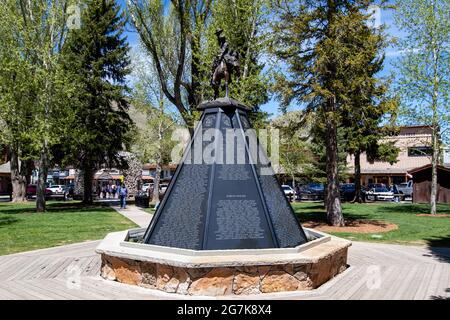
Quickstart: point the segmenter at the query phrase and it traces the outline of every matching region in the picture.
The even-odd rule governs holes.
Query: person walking
[[[118,192],[120,200],[121,209],[126,209],[126,200],[128,193],[128,191],[125,185],[126,184],[122,184],[120,187],[119,185]]]
[[[112,187],[112,196],[114,200],[116,197],[117,188],[116,184],[113,184]]]
[[[107,189],[107,198],[110,199],[112,194],[112,189],[111,184],[108,184]]]
[[[9,182],[7,188],[7,192],[9,196],[10,200],[11,203],[13,200],[13,187],[11,182]]]

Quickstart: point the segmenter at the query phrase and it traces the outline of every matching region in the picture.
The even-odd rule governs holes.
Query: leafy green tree
[[[292,187],[295,188],[296,178],[301,175],[304,176],[306,172],[315,160],[314,154],[312,152],[310,129],[311,120],[311,116],[301,111],[290,111],[278,117],[271,122],[271,126],[279,130],[280,138],[280,144],[279,148],[280,156],[280,163],[284,173],[292,179]]]
[[[6,0],[2,3],[1,16],[3,31],[10,34],[7,50],[10,50],[8,69],[3,69],[2,76],[11,79],[17,79],[19,83],[2,85],[2,90],[7,92],[2,103],[6,108],[7,113],[22,109],[18,113],[18,117],[7,117],[5,122],[9,123],[10,137],[17,137],[13,142],[13,151],[23,156],[33,154],[37,161],[39,169],[36,206],[38,212],[45,211],[45,186],[48,168],[52,160],[51,150],[52,146],[59,143],[67,126],[59,120],[64,119],[70,121],[70,108],[67,107],[73,88],[66,74],[60,68],[60,50],[67,30],[65,9],[73,2],[61,0],[45,1]],[[30,124],[23,135],[19,128],[24,128],[24,123]],[[31,119],[29,122],[17,121],[22,116]],[[25,96],[19,97],[14,93],[14,89]],[[17,58],[16,62],[12,62],[11,58]]]
[[[396,24],[406,35],[399,43],[399,48],[402,52],[399,65],[400,75],[398,82],[405,117],[408,122],[429,126],[432,132],[431,146],[432,152],[431,160],[432,168],[432,175],[430,205],[430,214],[436,214],[437,183],[437,168],[440,157],[440,139],[448,140],[450,117],[449,95],[450,89],[450,0],[397,0]]]
[[[374,1],[366,0],[327,0],[315,1],[303,0],[301,1],[274,1],[274,9],[277,13],[273,26],[273,37],[272,52],[287,65],[287,75],[279,74],[275,88],[279,93],[283,104],[287,105],[294,100],[306,105],[307,109],[314,110],[316,114],[317,126],[324,126],[324,140],[326,148],[326,166],[327,180],[326,201],[327,215],[329,224],[336,226],[344,226],[344,221],[340,200],[339,183],[339,172],[338,127],[342,119],[342,112],[348,104],[355,86],[361,85],[358,77],[354,74],[354,70],[359,70],[361,62],[360,55],[368,54],[354,44],[354,37],[358,37],[365,30],[359,27],[363,17],[362,10],[367,10]]]
[[[206,69],[204,73],[208,78],[203,80],[203,96],[209,98],[213,96],[209,83],[209,79],[211,72],[211,63],[214,57],[220,51],[215,33],[217,29],[222,29],[231,48],[238,53],[241,65],[241,74],[237,79],[233,79],[234,83],[230,86],[230,95],[234,98],[253,108],[254,113],[260,112],[259,107],[268,101],[268,92],[269,80],[267,75],[263,74],[264,65],[260,61],[267,48],[268,31],[264,27],[268,25],[267,21],[268,17],[268,9],[264,0],[223,0],[219,1],[214,1],[212,7],[212,18],[207,31],[207,36],[206,53],[204,59],[204,66]],[[226,94],[222,91],[222,95]]]
[[[105,164],[123,166],[117,153],[128,146],[128,132],[132,126],[132,122],[127,113],[128,103],[126,96],[127,91],[126,78],[129,73],[129,46],[123,34],[126,21],[125,17],[118,4],[112,0],[86,0],[86,6],[81,15],[81,28],[71,30],[63,49],[65,70],[72,75],[78,89],[75,98],[71,104],[75,112],[75,116],[69,136],[71,142],[66,144],[66,161],[73,163],[82,170],[84,177],[84,189],[83,202],[92,204],[92,181],[95,170]]]
[[[30,117],[32,105],[31,88],[29,79],[33,77],[31,67],[22,56],[23,51],[18,41],[19,40],[9,29],[12,25],[17,23],[11,14],[10,7],[11,3],[0,7],[0,18],[3,22],[0,27],[0,63],[0,142],[8,146],[8,156],[11,167],[11,181],[13,190],[13,202],[21,202],[25,201],[27,179],[26,175],[28,170],[29,161],[23,161],[31,154],[27,147],[29,144],[29,129],[33,124]]]
[[[154,178],[152,200],[153,204],[159,202],[159,189],[163,165],[169,164],[171,160],[171,152],[175,144],[171,139],[173,131],[177,128],[179,122],[175,113],[169,107],[156,75],[151,58],[141,55],[136,55],[133,60],[133,77],[135,82],[132,97],[132,104],[136,111],[131,117],[139,128],[134,141],[134,146],[135,152],[144,163],[152,162],[156,164],[156,170]]]
[[[263,28],[265,21],[264,1],[260,0],[174,0],[169,2],[160,0],[128,0],[128,8],[134,25],[140,36],[141,41],[154,62],[160,84],[167,100],[175,106],[192,133],[193,122],[198,118],[199,114],[195,111],[198,104],[204,100],[210,99],[214,96],[210,86],[211,67],[213,60],[218,51],[218,46],[215,32],[217,28],[223,29],[230,46],[239,53],[242,65],[242,72],[240,77],[234,80],[231,90],[232,96],[255,108],[251,119],[257,123],[263,123],[267,115],[260,113],[258,107],[267,101],[268,78],[262,75],[263,66],[259,61],[265,47]]]
[[[196,107],[201,101],[199,79],[204,78],[200,74],[202,44],[204,37],[206,24],[210,17],[212,0],[199,1],[183,0],[174,0],[169,2],[160,0],[128,0],[127,3],[130,16],[144,46],[154,62],[161,88],[165,96],[177,109],[192,133],[194,120],[199,116],[194,112]]]

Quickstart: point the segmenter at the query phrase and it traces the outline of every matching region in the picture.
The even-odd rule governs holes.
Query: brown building
[[[413,203],[430,203],[431,185],[431,163],[422,167],[409,171],[409,172],[413,177],[414,181],[413,188]],[[438,185],[437,192],[437,203],[450,203],[450,168],[442,166],[438,166],[437,175],[437,181]]]
[[[0,195],[5,195],[9,194],[9,189],[11,181],[11,177],[10,164],[9,162],[5,162],[7,163],[0,164]]]
[[[142,180],[149,183],[153,182],[154,177],[156,172],[156,164],[149,163],[144,165],[143,164],[142,173]],[[169,182],[174,174],[177,168],[177,164],[168,164],[162,166],[161,176],[161,180],[164,181]]]
[[[376,160],[371,161],[364,152],[361,156],[361,181],[363,185],[367,185],[371,183],[397,184],[412,179],[408,172],[416,168],[425,166],[431,163],[430,157],[431,151],[430,145],[431,143],[431,129],[427,126],[409,126],[407,127],[401,127],[398,135],[385,138],[385,141],[393,141],[400,150],[398,157],[397,162],[392,165],[386,162]],[[354,172],[354,157],[350,154],[347,158],[347,160],[350,175]]]

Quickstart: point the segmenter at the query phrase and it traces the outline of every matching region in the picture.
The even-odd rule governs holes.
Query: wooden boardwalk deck
[[[349,256],[350,269],[321,287],[311,292],[269,294],[246,298],[269,299],[450,299],[450,248],[432,248],[355,242],[350,249]],[[99,242],[95,241],[5,256],[0,256],[0,299],[179,299],[184,297],[103,280],[99,276],[100,260],[94,251]]]

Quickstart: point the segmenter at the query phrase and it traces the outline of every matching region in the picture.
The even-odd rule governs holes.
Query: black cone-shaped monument
[[[155,215],[144,236],[145,243],[155,245],[196,250],[253,249],[295,247],[307,242],[307,238],[281,188],[269,161],[250,124],[248,117],[249,108],[235,100],[226,97],[203,103],[197,108],[203,111],[201,119]],[[216,68],[212,82],[213,86],[221,73],[228,86],[230,69],[237,67],[236,56],[230,56],[226,42],[219,40],[223,49],[215,64]]]

